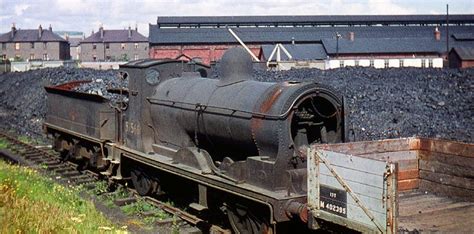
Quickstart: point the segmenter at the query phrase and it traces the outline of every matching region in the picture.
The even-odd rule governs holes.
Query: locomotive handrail
[[[152,104],[171,106],[175,106],[175,104],[189,105],[189,110],[194,110],[195,112],[197,106],[205,108],[201,110],[204,111],[208,108],[213,108],[223,110],[232,111],[232,114],[239,112],[249,114],[249,119],[256,117],[266,119],[277,119],[275,120],[285,119],[290,113],[293,108],[294,104],[303,96],[307,94],[307,91],[297,96],[287,110],[283,113],[279,115],[275,115],[259,112],[240,110],[224,107],[200,104],[201,103],[192,103],[180,101],[175,101],[163,99],[159,99],[148,97],[147,100]],[[339,111],[336,107],[336,110],[329,118],[336,115]],[[321,117],[325,117],[323,114]]]

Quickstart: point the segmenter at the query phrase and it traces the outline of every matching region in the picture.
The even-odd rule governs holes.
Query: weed
[[[9,145],[9,143],[6,139],[2,138],[0,140],[0,149],[6,149]]]
[[[0,161],[0,233],[92,233],[100,232],[101,228],[106,228],[118,231],[109,220],[108,220],[99,212],[95,208],[92,202],[84,200],[78,196],[79,188],[67,188],[43,177],[36,170],[13,165]]]

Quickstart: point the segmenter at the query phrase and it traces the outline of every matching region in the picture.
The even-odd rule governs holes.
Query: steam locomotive
[[[342,99],[330,88],[316,83],[287,81],[278,83],[254,81],[253,76],[253,64],[249,55],[241,48],[232,48],[225,53],[219,64],[219,79],[207,78],[211,71],[210,67],[198,63],[175,60],[137,60],[121,66],[120,73],[122,79],[128,79],[128,88],[109,91],[125,96],[125,100],[113,102],[99,95],[77,92],[73,89],[86,81],[73,82],[45,88],[48,94],[48,111],[43,130],[53,139],[54,149],[61,152],[66,158],[83,162],[86,167],[94,168],[113,180],[130,180],[140,195],[171,196],[179,205],[188,207],[196,215],[228,227],[237,233],[272,233],[289,226],[307,226],[306,149],[311,144],[343,142],[344,138],[344,115]]]

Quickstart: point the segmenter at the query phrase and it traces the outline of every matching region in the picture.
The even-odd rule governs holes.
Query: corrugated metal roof
[[[474,46],[470,47],[465,46],[461,47],[454,47],[453,49],[459,56],[462,60],[474,60]]]
[[[113,42],[148,42],[148,38],[144,36],[138,32],[134,30],[131,30],[131,36],[129,39],[128,35],[129,31],[128,29],[123,29],[125,30],[103,30],[104,32],[104,36],[102,39],[101,36],[100,29],[99,31],[84,39],[81,43],[92,43]]]
[[[39,37],[39,30],[37,29],[17,29],[15,32],[13,39],[11,36],[11,31],[7,33],[0,35],[0,42],[67,42],[67,41],[58,35],[53,32],[54,31],[43,29],[42,32],[41,37]]]
[[[322,60],[327,58],[327,55],[323,45],[321,44],[283,44],[284,48],[287,50],[294,60]],[[263,57],[267,60],[270,56],[276,45],[263,45],[262,48]],[[288,60],[288,56],[282,51],[280,54],[282,60]],[[275,54],[272,60],[276,60],[276,56]]]
[[[301,24],[340,24],[338,23],[349,24],[368,23],[375,24],[392,24],[429,23],[443,23],[447,20],[445,15],[312,15],[290,16],[286,15],[280,16],[272,16],[193,16],[179,17],[169,16],[157,17],[157,24],[164,26],[191,25],[219,25],[223,26],[227,24],[245,25],[268,24],[278,24],[282,25]],[[458,23],[462,22],[469,23],[474,23],[474,15],[450,15],[449,17],[451,23]]]
[[[354,32],[354,38],[434,38],[435,26],[375,26],[367,27],[271,27],[245,28],[231,28],[245,43],[271,44],[278,43],[291,43],[293,39],[298,43],[312,43],[319,42],[323,39],[335,38],[336,32],[340,33],[344,38],[348,38],[349,32]],[[209,44],[228,43],[237,44],[237,42],[228,31],[226,28],[160,28],[156,25],[150,25],[149,42],[153,44],[167,45],[174,44]],[[453,26],[449,28],[450,33],[469,33],[474,30],[474,26]],[[441,33],[441,41],[445,41],[445,27],[439,29]]]
[[[433,38],[358,38],[353,41],[343,39],[339,39],[339,43],[338,47],[336,39],[323,39],[324,46],[328,54],[359,54],[382,53],[440,53],[446,51],[446,44],[442,41],[437,41]]]
[[[474,40],[474,33],[470,32],[472,33],[454,33],[453,36],[456,40]]]

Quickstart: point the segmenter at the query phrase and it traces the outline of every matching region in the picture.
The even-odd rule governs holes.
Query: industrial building
[[[198,60],[208,64],[219,60],[225,50],[239,44],[238,39],[244,42],[251,52],[262,60],[267,61],[277,45],[287,51],[290,56],[284,55],[274,59],[267,65],[274,66],[278,64],[283,69],[294,67],[315,67],[326,69],[348,66],[372,66],[377,68],[396,67],[444,67],[448,52],[455,47],[474,47],[474,15],[450,15],[449,19],[444,15],[390,15],[368,16],[361,15],[345,16],[232,16],[210,17],[158,17],[157,23],[149,27],[150,57],[155,59],[186,57]],[[231,34],[236,34],[237,38]]]

